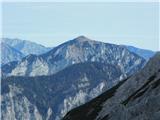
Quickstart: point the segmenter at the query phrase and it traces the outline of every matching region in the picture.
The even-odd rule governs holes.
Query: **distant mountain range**
[[[36,44],[36,43],[24,40],[16,39],[2,38],[1,45],[2,47],[1,51],[2,53],[1,57],[2,55],[2,60],[1,64],[5,64],[9,62],[16,61],[20,61],[23,57],[28,55],[30,54],[34,54],[38,55],[46,52],[50,50],[52,48],[45,47],[39,44]]]
[[[112,88],[108,90],[96,98],[85,104],[79,107],[74,109],[67,114],[63,119],[64,120],[159,120],[160,116],[160,63],[160,52],[154,56],[140,72],[127,79],[122,81],[118,84]]]
[[[20,61],[24,56],[24,54],[19,51],[16,49],[15,49],[7,44],[6,44],[2,42],[1,45],[1,54],[0,52],[1,58],[1,64],[3,65],[12,61]]]
[[[123,72],[127,75],[127,74],[131,74],[138,70],[145,64],[145,59],[132,52],[129,51],[126,47],[113,44],[110,44],[91,40],[83,36],[81,36],[74,39],[64,43],[43,54],[39,55],[31,55],[31,54],[25,57],[20,61],[18,63],[15,67],[12,67],[11,73],[7,73],[6,71],[2,71],[4,74],[18,76],[32,76],[49,75],[54,74],[63,69],[69,66],[77,63],[90,62],[104,62],[109,64],[113,64],[119,66]]]
[[[46,47],[42,45],[29,41],[26,40],[16,39],[3,38],[2,41],[3,42],[8,45],[14,48],[24,54],[25,56],[30,54],[34,54],[38,55],[46,52],[50,50],[51,48]]]

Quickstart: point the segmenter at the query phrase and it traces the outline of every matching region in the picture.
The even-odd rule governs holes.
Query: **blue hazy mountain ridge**
[[[130,49],[130,51],[135,53],[147,60],[148,60],[155,55],[156,52],[149,50],[138,48],[137,48],[133,46],[126,46],[129,51]]]
[[[1,65],[3,65],[9,62],[14,61],[20,61],[25,55],[16,49],[10,46],[9,45],[2,42],[1,45]]]
[[[129,51],[127,48],[119,45],[105,43],[89,39],[84,36],[80,36],[72,40],[70,40],[62,44],[43,54],[39,55],[31,55],[31,54],[25,57],[20,61],[18,63],[11,71],[11,73],[7,73],[7,75],[22,76],[32,76],[49,75],[54,74],[59,71],[69,66],[77,63],[90,62],[105,62],[111,64],[119,65],[126,75],[131,74],[143,67],[146,62],[145,59],[134,53]],[[5,71],[1,71],[4,73],[5,75]]]
[[[18,39],[3,38],[2,39],[2,43],[3,41],[6,45],[7,44],[12,47],[24,54],[25,56],[31,54],[35,54],[37,55],[42,54],[50,50],[52,48],[46,47],[44,46],[30,41]]]

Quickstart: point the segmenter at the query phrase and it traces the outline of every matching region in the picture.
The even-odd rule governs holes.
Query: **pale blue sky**
[[[24,39],[36,42],[42,44],[46,46],[55,46],[68,40],[76,37],[80,35],[84,35],[89,38],[105,42],[120,44],[126,44],[148,49],[154,50],[158,50],[159,40],[159,14],[158,3],[130,3],[118,2],[110,3],[112,2],[104,3],[59,3],[53,2],[39,3],[35,3],[3,3],[2,7],[2,11],[3,29],[3,37],[16,38]]]

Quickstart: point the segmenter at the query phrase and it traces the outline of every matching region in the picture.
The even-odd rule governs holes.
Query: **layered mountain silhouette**
[[[122,81],[118,84],[112,88],[108,90],[96,98],[85,104],[79,107],[74,109],[67,114],[63,119],[64,120],[158,120],[160,117],[160,102],[159,104],[160,98],[160,52],[158,52],[146,65],[139,73],[135,74],[129,78]]]
[[[157,61],[159,54],[158,54],[143,68],[147,61],[142,55],[138,54],[134,51],[129,50],[128,47],[121,45],[110,44],[92,40],[84,36],[80,36],[76,38],[68,41],[48,51],[42,54],[38,54],[30,53],[27,48],[32,49],[26,45],[31,45],[33,43],[28,43],[17,40],[15,42],[8,40],[13,49],[17,48],[23,55],[29,54],[29,55],[5,64],[1,68],[2,75],[1,98],[2,120],[15,120],[13,119],[22,120],[22,119],[29,120],[48,120],[73,119],[77,120],[105,119],[113,115],[109,112],[105,112],[105,108],[112,105],[112,101],[117,103],[114,107],[120,103],[115,100],[121,100],[125,99],[124,106],[128,105],[132,99],[131,94],[137,94],[142,91],[139,87],[147,80],[150,79],[151,73],[155,72],[158,68],[159,63]],[[107,106],[101,106],[109,99],[111,99],[111,104],[106,103]],[[38,50],[43,46],[32,48]],[[120,92],[119,96],[116,95],[118,89]],[[81,115],[81,113],[84,109],[85,114]],[[134,92],[139,88],[140,91]],[[134,74],[135,75],[129,78],[128,77]],[[154,60],[156,65],[153,66]],[[124,86],[122,90],[120,86]],[[144,90],[148,91],[148,87]],[[95,99],[99,94],[100,96]],[[79,106],[81,108],[75,108]],[[73,110],[69,112],[72,108]]]
[[[69,66],[77,63],[90,62],[102,62],[119,66],[121,69],[126,75],[131,74],[143,67],[145,63],[145,59],[134,53],[129,51],[126,47],[113,44],[110,44],[91,40],[83,36],[79,36],[79,37],[64,43],[58,46],[46,53],[39,55],[35,55],[31,54],[25,57],[20,61],[18,63],[15,67],[11,67],[13,68],[10,73],[5,72],[7,71],[1,71],[8,76],[34,76],[49,75],[54,74]]]

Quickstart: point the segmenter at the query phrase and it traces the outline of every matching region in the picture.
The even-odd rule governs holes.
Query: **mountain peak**
[[[79,36],[73,40],[80,41],[90,41],[90,39],[82,35],[83,36]]]

